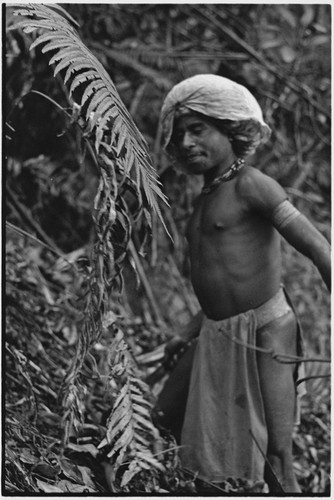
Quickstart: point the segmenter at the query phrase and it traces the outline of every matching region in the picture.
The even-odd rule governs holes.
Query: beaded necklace
[[[245,164],[245,160],[240,158],[237,158],[225,173],[215,178],[209,183],[205,185],[202,189],[202,194],[207,194],[211,192],[218,187],[221,183],[226,182],[234,178]]]

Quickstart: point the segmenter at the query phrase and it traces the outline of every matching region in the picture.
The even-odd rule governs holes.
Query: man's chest
[[[238,200],[236,196],[230,193],[226,193],[225,196],[201,196],[195,204],[193,213],[188,223],[187,234],[188,240],[200,235],[211,235],[234,232],[242,225],[247,215],[245,208],[242,203]]]

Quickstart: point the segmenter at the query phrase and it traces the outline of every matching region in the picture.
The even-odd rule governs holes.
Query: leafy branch
[[[30,51],[43,43],[42,53],[56,51],[49,61],[50,65],[55,64],[54,71],[54,76],[64,71],[64,83],[69,85],[69,96],[74,97],[75,91],[81,86],[85,86],[81,96],[80,107],[80,116],[87,126],[86,133],[93,135],[96,151],[102,158],[109,157],[119,162],[117,166],[122,173],[128,175],[131,170],[135,170],[137,193],[141,198],[141,189],[143,189],[148,205],[160,215],[159,207],[155,195],[165,201],[165,197],[161,192],[150,157],[147,144],[120,98],[116,88],[103,66],[81,40],[77,31],[57,12],[45,5],[29,4],[14,12],[15,15],[27,16],[31,19],[21,21],[10,27],[11,31],[21,27],[26,34],[38,31],[36,39],[30,46]]]
[[[138,376],[135,363],[132,359],[125,341],[122,330],[119,329],[110,348],[110,356],[111,362],[110,371],[112,379],[120,388],[114,404],[113,410],[108,419],[106,436],[98,447],[109,449],[107,456],[113,463],[113,481],[120,466],[128,465],[122,478],[121,487],[127,485],[134,475],[141,471],[155,469],[164,473],[164,467],[153,454],[149,442],[156,439],[158,432],[153,425],[150,414],[151,404],[144,398],[148,391],[148,387]],[[106,317],[106,327],[109,322]]]
[[[121,277],[121,272],[131,235],[131,217],[137,220],[141,217],[150,229],[151,219],[148,208],[157,214],[163,224],[157,198],[166,203],[166,197],[162,194],[150,157],[147,144],[121,100],[114,84],[102,65],[81,40],[71,20],[61,7],[32,4],[19,6],[13,13],[27,18],[12,25],[10,29],[22,29],[26,34],[35,33],[35,38],[29,50],[42,46],[42,53],[51,53],[49,63],[54,66],[54,77],[61,75],[68,88],[69,97],[73,100],[72,121],[77,123],[83,131],[83,137],[94,146],[99,174],[99,183],[94,202],[94,219],[97,235],[90,274],[87,281],[88,289],[85,308],[85,320],[81,330],[72,364],[68,370],[61,389],[64,410],[63,421],[64,430],[63,447],[67,444],[71,429],[77,430],[83,419],[82,402],[85,392],[85,387],[81,376],[85,361],[91,348],[105,330],[105,319],[108,314],[110,294],[114,285]],[[123,457],[130,448],[131,465],[123,483],[127,483],[140,469],[154,468],[161,469],[160,463],[149,454],[149,440],[141,436],[142,428],[152,433],[154,429],[145,399],[138,392],[141,382],[139,378],[134,376],[128,364],[124,364],[125,380],[120,393],[121,404],[114,407],[108,427],[130,415],[131,434],[124,425],[127,438],[118,440],[111,456],[118,452],[116,467],[120,466]],[[127,190],[136,196],[137,206],[135,214],[130,214],[123,197]],[[124,350],[125,341],[116,335],[114,345],[116,352]],[[115,436],[109,428],[108,435]]]

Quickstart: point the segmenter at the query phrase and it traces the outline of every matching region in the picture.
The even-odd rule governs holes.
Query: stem
[[[41,238],[45,241],[47,245],[53,249],[58,255],[63,256],[61,251],[55,244],[47,235],[40,226],[33,218],[29,209],[21,204],[17,199],[16,195],[12,191],[7,185],[7,192],[13,204],[22,217],[25,219]]]

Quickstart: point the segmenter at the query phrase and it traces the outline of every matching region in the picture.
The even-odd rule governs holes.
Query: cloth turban
[[[168,148],[172,136],[175,117],[179,113],[190,111],[197,112],[214,119],[229,121],[229,132],[235,141],[244,142],[243,156],[253,153],[256,148],[261,142],[265,142],[270,136],[271,130],[268,125],[264,122],[261,109],[255,97],[243,86],[227,78],[211,74],[202,74],[193,76],[179,83],[173,87],[166,97],[161,110],[161,118],[163,141],[163,147]]]

